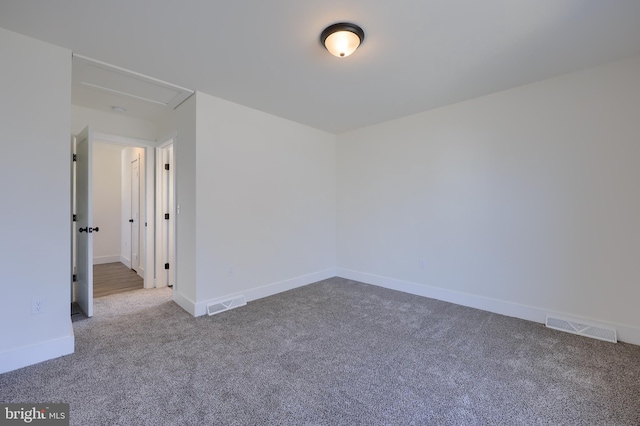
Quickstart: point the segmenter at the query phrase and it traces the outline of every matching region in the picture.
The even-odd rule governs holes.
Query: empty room
[[[0,423],[104,425],[179,424],[564,424],[640,425],[640,2],[630,0],[342,1],[157,2],[1,0],[0,5],[0,137],[3,147],[2,296],[0,300]],[[117,263],[140,282],[130,291],[94,292],[94,265]],[[99,186],[113,188],[111,199],[98,198]]]

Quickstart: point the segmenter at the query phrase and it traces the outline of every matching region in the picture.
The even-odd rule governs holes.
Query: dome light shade
[[[322,43],[330,53],[337,57],[345,57],[350,55],[357,49],[364,39],[364,32],[361,27],[351,23],[337,23],[326,28],[321,35],[321,41]]]

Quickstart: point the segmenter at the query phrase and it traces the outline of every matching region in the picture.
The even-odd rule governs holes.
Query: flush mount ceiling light
[[[331,25],[323,30],[320,38],[321,42],[331,54],[337,57],[345,57],[351,55],[358,47],[364,39],[364,32],[362,28],[355,24],[343,22]]]
[[[112,106],[112,110],[117,113],[122,113],[126,112],[126,109],[122,107],[118,106]]]

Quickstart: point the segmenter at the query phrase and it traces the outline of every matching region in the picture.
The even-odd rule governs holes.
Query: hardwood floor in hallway
[[[120,262],[101,264],[93,266],[93,284],[94,298],[102,297],[109,295],[143,288],[143,279],[135,272]]]

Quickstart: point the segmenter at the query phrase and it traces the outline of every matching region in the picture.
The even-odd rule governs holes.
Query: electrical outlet
[[[38,315],[44,313],[44,307],[45,309],[44,301],[40,299],[32,299],[32,303],[31,310],[32,315]]]
[[[420,259],[418,262],[418,269],[423,271],[426,270],[426,261],[424,259]]]
[[[233,266],[229,266],[228,269],[228,276],[230,277],[234,276],[234,273]]]

